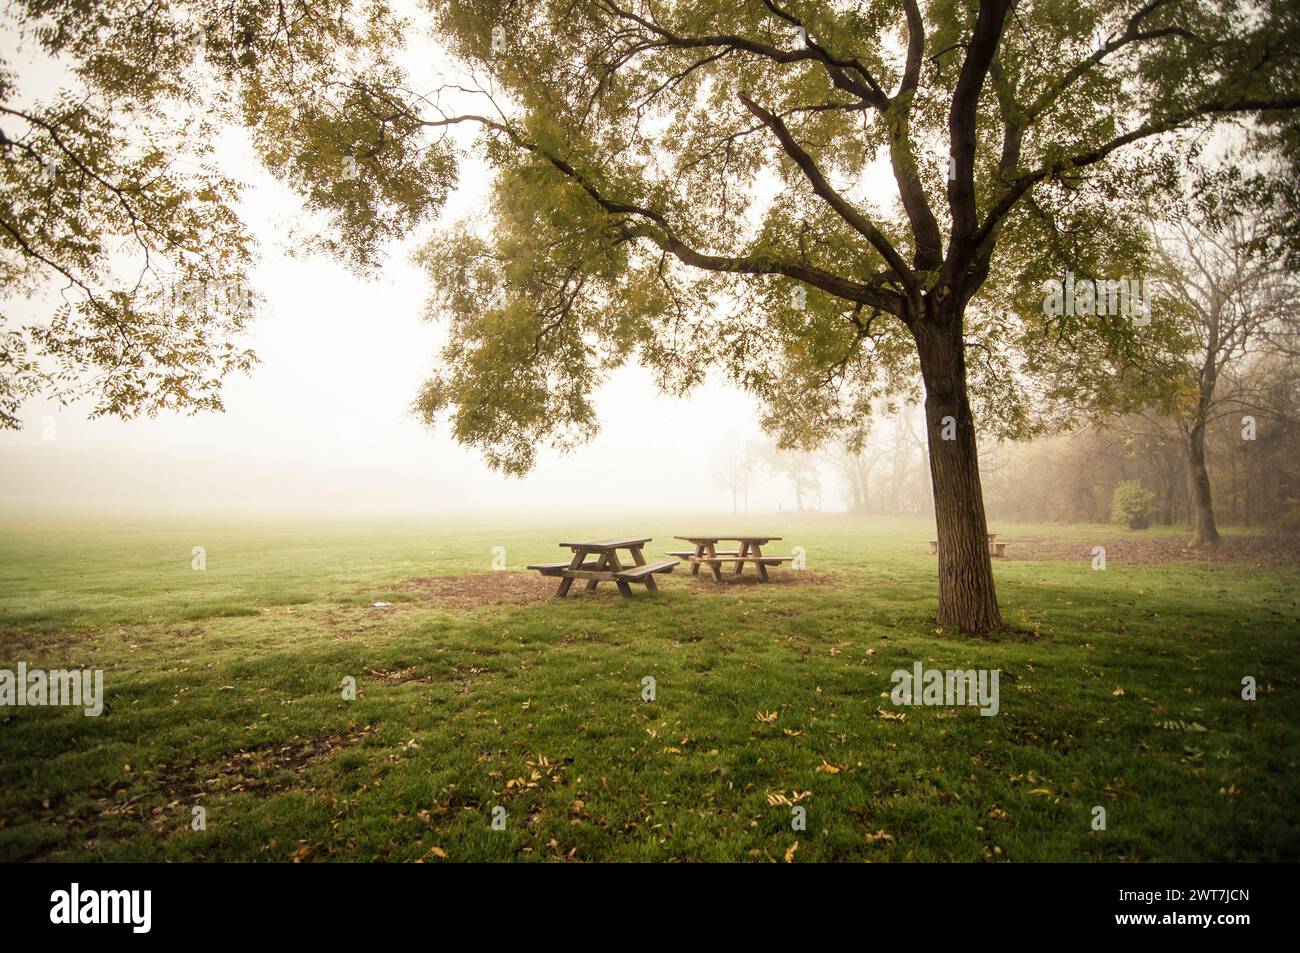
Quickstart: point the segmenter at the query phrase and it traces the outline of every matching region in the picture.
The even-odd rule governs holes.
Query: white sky
[[[0,433],[0,500],[58,505],[151,501],[178,508],[321,509],[343,513],[401,510],[561,510],[573,508],[730,512],[730,495],[709,477],[710,465],[727,446],[762,438],[753,401],[721,378],[684,401],[657,394],[649,374],[637,366],[618,372],[596,395],[603,431],[595,441],[564,457],[548,452],[535,472],[520,481],[490,472],[476,451],[454,445],[445,433],[430,433],[411,417],[408,407],[436,359],[444,330],[420,318],[429,283],[408,261],[414,240],[393,249],[380,281],[362,281],[329,259],[285,255],[292,224],[303,222],[297,197],[261,170],[242,130],[232,130],[217,149],[222,169],[249,184],[241,210],[262,251],[253,282],[265,299],[248,341],[262,360],[250,377],[230,377],[224,390],[226,413],[126,421],[85,419],[86,408],[33,401],[23,409],[24,431]],[[460,188],[444,213],[449,221],[484,201],[487,170],[466,162]],[[795,505],[787,483],[758,475],[749,496],[751,513]],[[6,312],[13,323],[45,316],[48,306],[23,301]],[[23,76],[23,89],[58,85],[59,74],[47,66]],[[825,507],[841,505],[830,473],[824,481]],[[11,62],[24,60],[6,34],[2,54]],[[439,64],[427,69],[431,88],[439,79]]]

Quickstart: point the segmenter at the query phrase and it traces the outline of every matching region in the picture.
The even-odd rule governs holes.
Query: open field
[[[180,519],[6,520],[0,536],[0,668],[103,668],[107,710],[98,718],[68,708],[0,708],[0,859],[207,860],[1084,860],[1300,860],[1300,706],[1300,575],[1293,542],[1232,537],[1216,562],[1182,558],[1171,530],[1134,533],[1112,526],[993,526],[1011,556],[995,564],[1008,631],[987,640],[961,637],[932,625],[935,585],[927,522],[790,514],[710,522],[694,517],[516,523],[188,522]],[[555,582],[519,572],[526,563],[560,559],[559,538],[626,533],[655,536],[646,555],[675,547],[672,534],[745,526],[785,536],[770,552],[806,546],[809,572],[776,571],[780,584],[718,586],[677,569],[657,595],[620,599],[611,586],[561,602],[547,598]],[[1001,669],[1000,713],[983,718],[975,708],[894,707],[890,674],[919,660],[927,667]],[[1107,546],[1106,571],[1091,569],[1091,546]],[[1258,701],[1241,700],[1241,679],[1258,679]],[[791,830],[792,805],[807,809],[807,830]],[[192,547],[206,547],[206,570],[191,569]],[[359,697],[344,700],[340,682],[355,677]],[[1106,830],[1092,829],[1093,807],[1106,808]],[[192,830],[194,807],[206,809],[206,830]],[[498,545],[511,571],[489,571]],[[505,807],[505,831],[490,825],[495,806]],[[655,701],[641,700],[645,676],[656,683]]]

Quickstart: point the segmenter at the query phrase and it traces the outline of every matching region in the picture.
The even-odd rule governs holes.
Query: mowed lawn
[[[1136,534],[1113,526],[994,526],[1014,557],[995,564],[1008,631],[982,639],[935,627],[935,565],[927,522],[789,514],[720,521],[654,516],[521,524],[517,521],[244,522],[163,518],[5,520],[0,535],[0,668],[102,668],[107,706],[100,718],[61,708],[0,708],[0,860],[960,860],[1300,860],[1300,705],[1300,569],[1279,559],[1153,562],[1123,556],[1166,530]],[[746,528],[786,537],[768,552],[806,548],[808,571],[779,584],[718,586],[677,570],[656,595],[621,599],[610,586],[561,602],[545,597],[553,583],[519,571],[528,563],[560,559],[559,539],[626,534],[654,536],[646,555],[673,548],[672,534]],[[983,718],[975,708],[893,707],[891,673],[921,660],[927,668],[1000,668],[1000,713]],[[1038,561],[1014,558],[1046,540],[1066,555]],[[1108,547],[1106,571],[1091,568],[1091,546]],[[1258,700],[1242,700],[1242,677],[1258,679]],[[507,572],[491,573],[494,547],[503,547]],[[191,569],[193,546],[205,547],[206,570]],[[792,830],[793,806],[806,811],[806,830]],[[1094,807],[1105,807],[1106,829],[1094,830]],[[356,679],[356,700],[344,699],[343,679]],[[654,701],[642,700],[646,677],[654,678]],[[194,830],[195,807],[203,808],[207,829]]]

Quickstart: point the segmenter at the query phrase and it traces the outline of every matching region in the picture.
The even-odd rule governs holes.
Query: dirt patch
[[[378,610],[368,607],[341,607],[328,610],[325,617],[326,625],[333,634],[333,640],[337,642],[346,642],[380,626],[378,621],[365,622],[366,613],[386,612],[391,610]]]
[[[416,667],[412,666],[404,669],[382,670],[367,668],[366,672],[370,677],[387,685],[395,685],[409,683],[429,683],[434,681],[434,676],[429,674],[420,674]]]
[[[228,753],[215,768],[208,764],[188,764],[165,767],[162,771],[147,779],[149,790],[138,798],[163,798],[169,800],[167,808],[202,799],[206,795],[245,792],[268,796],[300,785],[302,770],[331,757],[340,750],[358,742],[378,729],[372,725],[358,728],[326,732],[306,738],[297,738],[288,742],[263,745]]]
[[[1107,563],[1138,565],[1153,565],[1183,562],[1271,565],[1300,564],[1300,536],[1225,536],[1217,546],[1189,549],[1184,537],[1155,537],[1147,539],[1111,539],[1099,538],[1095,541],[1062,540],[1038,537],[1021,540],[1000,536],[999,540],[1008,542],[1005,558],[1010,561],[1091,561],[1093,546],[1105,547]]]
[[[463,665],[455,667],[453,671],[457,679],[456,684],[458,694],[468,694],[472,689],[472,681],[480,676],[489,673],[490,669],[484,667]]]
[[[377,729],[371,725],[359,729],[325,733],[303,740],[236,751],[219,766],[216,776],[203,782],[203,789],[208,792],[234,793],[247,791],[262,795],[272,794],[296,786],[297,776],[304,768],[329,758],[340,749],[356,743]]]
[[[691,577],[689,566],[684,569],[679,568],[673,575],[706,591],[718,592],[733,588],[760,585],[782,587],[831,586],[843,584],[843,573],[827,570],[805,570],[797,571],[786,569],[769,570],[769,581],[764,584],[751,567],[747,567],[744,573],[738,576],[724,568],[722,574],[723,584],[716,583],[709,569],[702,567],[698,576]]]
[[[469,608],[494,605],[520,605],[541,602],[554,598],[559,582],[557,577],[545,577],[535,572],[499,571],[412,579],[395,587],[395,591],[413,591],[433,602],[457,608]],[[656,582],[661,590],[716,594],[737,588],[763,584],[751,567],[739,578],[730,572],[723,572],[724,583],[719,585],[705,569],[696,577],[691,576],[687,565],[682,563],[671,574],[656,574]],[[834,571],[793,571],[786,568],[769,571],[769,585],[779,587],[836,585],[842,583],[842,574]],[[595,590],[587,590],[581,579],[574,583],[567,598],[619,599],[619,593],[615,585],[603,581]],[[634,596],[645,593],[645,586],[633,584]]]
[[[247,792],[264,798],[298,787],[305,787],[301,777],[303,769],[321,762],[379,729],[370,725],[361,728],[322,733],[308,738],[238,750],[227,755],[215,769],[209,764],[159,765],[133,781],[121,780],[86,791],[91,799],[72,810],[66,810],[66,797],[44,801],[32,811],[48,824],[63,824],[85,837],[83,848],[92,849],[96,842],[93,831],[107,819],[126,819],[147,824],[159,834],[174,835],[190,827],[193,807],[202,805],[209,795]],[[131,788],[145,787],[136,795],[130,795]]]
[[[535,572],[499,571],[469,574],[416,578],[394,587],[395,591],[413,591],[434,602],[459,608],[469,608],[492,605],[518,605],[542,601],[554,595],[558,582],[556,578],[544,577]]]

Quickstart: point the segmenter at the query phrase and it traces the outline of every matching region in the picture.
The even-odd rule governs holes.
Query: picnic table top
[[[722,534],[699,534],[697,535],[679,535],[674,538],[692,542],[701,541],[708,541],[733,540],[739,542],[765,542],[782,540],[781,537],[766,535]]]
[[[574,549],[605,550],[642,546],[651,541],[652,537],[640,538],[614,539],[591,541],[569,542],[560,542],[558,546]]]

